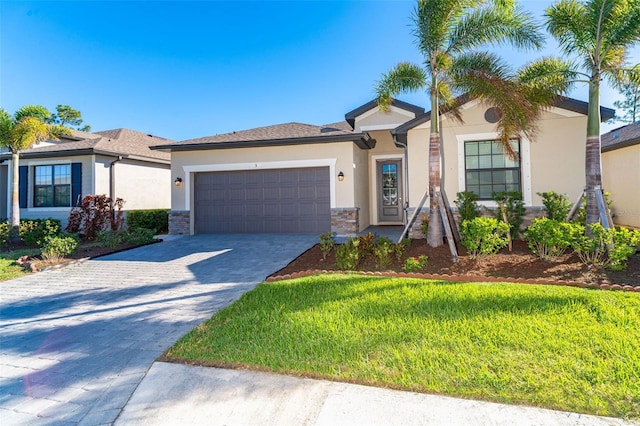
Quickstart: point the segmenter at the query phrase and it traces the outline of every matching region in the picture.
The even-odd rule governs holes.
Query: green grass
[[[26,249],[24,250],[19,250],[0,253],[0,281],[4,281],[20,277],[29,273],[30,272],[15,262],[19,257],[26,255],[40,254],[40,249]]]
[[[351,275],[325,275],[263,284],[189,333],[167,352],[166,359],[221,366],[240,366],[424,392],[630,418],[640,418],[640,294],[549,286],[484,283],[450,283],[412,279],[366,277]]]

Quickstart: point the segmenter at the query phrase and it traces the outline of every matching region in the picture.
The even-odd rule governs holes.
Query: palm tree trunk
[[[10,239],[16,242],[19,238],[20,212],[19,195],[19,152],[12,152],[12,183],[11,224]]]
[[[443,229],[442,220],[438,208],[438,201],[435,195],[437,188],[440,188],[441,181],[440,164],[440,146],[439,117],[438,100],[436,90],[435,77],[432,83],[431,104],[431,118],[429,148],[429,191],[430,201],[429,222],[427,238],[427,243],[432,247],[438,247],[443,245]]]
[[[600,78],[596,75],[591,80],[589,87],[589,100],[587,124],[586,154],[585,161],[586,185],[587,192],[586,203],[586,224],[597,223],[599,220],[599,212],[594,191],[603,187],[602,186],[601,149],[600,126],[600,99],[599,92]]]

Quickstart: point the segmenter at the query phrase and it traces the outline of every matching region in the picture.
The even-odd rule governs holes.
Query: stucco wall
[[[10,212],[8,208],[10,201],[8,198],[9,191],[8,190],[8,172],[9,168],[5,165],[0,165],[0,218],[10,218]]]
[[[164,165],[125,160],[114,165],[114,197],[125,199],[124,210],[149,209],[168,209],[171,207],[170,203],[172,186],[170,165]]]
[[[586,117],[569,111],[556,109],[544,113],[538,127],[538,131],[532,140],[521,139],[521,166],[522,190],[527,206],[541,206],[541,199],[536,193],[552,190],[559,193],[565,193],[572,203],[584,189],[584,149],[586,125]],[[495,125],[485,121],[484,114],[487,107],[476,101],[463,111],[464,125],[448,118],[442,121],[442,142],[444,157],[442,169],[444,174],[444,187],[451,204],[455,200],[457,192],[464,191],[464,141],[494,139],[498,136]],[[411,174],[410,191],[410,206],[417,206],[428,184],[428,158],[429,122],[409,131],[408,136]],[[483,203],[491,206],[491,201]]]
[[[355,195],[356,185],[354,177],[354,150],[360,150],[351,142],[338,142],[332,143],[313,144],[292,146],[280,146],[243,149],[204,150],[172,153],[171,176],[171,183],[178,177],[183,178],[183,185],[179,187],[171,184],[171,209],[177,211],[190,210],[193,202],[193,175],[198,172],[209,171],[236,170],[254,170],[262,168],[302,167],[319,166],[329,166],[332,173],[331,183],[336,208],[349,208],[356,207]],[[337,175],[341,170],[345,175],[345,179],[342,183],[337,181]]]
[[[410,120],[416,116],[408,112],[392,106],[390,106],[388,112],[383,112],[376,108],[368,112],[357,118],[355,122],[355,129],[359,131],[361,127],[374,126],[388,126],[389,128],[393,128]]]
[[[371,217],[369,209],[370,202],[369,201],[369,160],[368,151],[361,149],[354,145],[353,148],[353,170],[355,202],[355,207],[359,208],[359,220],[360,232],[371,224]]]
[[[604,190],[611,193],[612,208],[614,216],[614,222],[618,225],[630,226],[640,228],[640,144],[636,144],[628,147],[602,153],[603,180],[603,186]]]

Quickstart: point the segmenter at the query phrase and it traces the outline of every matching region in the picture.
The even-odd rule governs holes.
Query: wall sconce
[[[174,185],[178,187],[182,186],[182,179],[181,177],[177,177],[174,182],[176,184]]]
[[[344,181],[344,177],[345,177],[343,172],[341,170],[338,174],[338,179],[340,182]]]

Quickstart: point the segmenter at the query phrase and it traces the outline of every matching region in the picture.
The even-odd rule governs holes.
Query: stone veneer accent
[[[418,214],[415,219],[411,227],[408,232],[408,237],[414,239],[425,239],[425,235],[423,234],[421,229],[422,225],[423,217],[424,219],[428,218],[429,212],[429,207],[423,207]],[[411,218],[416,208],[407,208],[407,217]]]
[[[359,231],[359,207],[355,207],[351,208],[331,208],[331,231],[337,235],[346,236],[355,236]]]
[[[168,220],[169,222],[169,235],[190,235],[190,211],[170,211]]]

